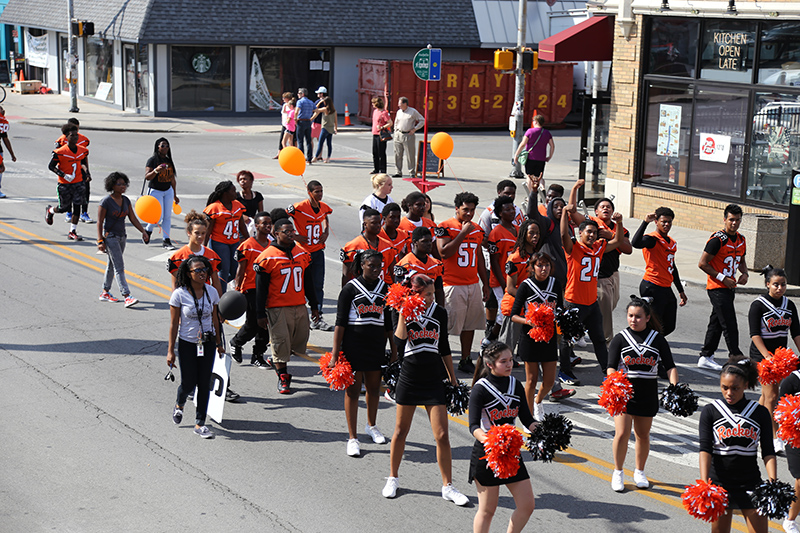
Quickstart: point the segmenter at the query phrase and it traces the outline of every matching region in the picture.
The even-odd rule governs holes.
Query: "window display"
[[[227,47],[171,46],[171,66],[172,74],[171,81],[172,111],[228,111],[232,110],[231,71],[231,48]]]

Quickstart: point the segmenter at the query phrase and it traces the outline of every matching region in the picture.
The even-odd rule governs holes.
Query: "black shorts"
[[[80,211],[80,206],[84,204],[86,199],[86,189],[84,181],[76,183],[59,183],[57,188],[59,204],[59,212],[71,212]]]
[[[486,301],[485,306],[486,309],[497,310],[499,309],[499,302],[498,302],[493,290],[490,290],[490,296],[488,300]]]
[[[638,378],[630,378],[633,388],[634,394],[627,404],[626,413],[633,416],[654,417],[657,413],[659,408],[658,387],[658,383],[657,379]]]
[[[530,159],[530,158],[526,160],[525,167],[526,174],[536,176],[541,176],[544,170],[546,162],[544,161],[534,160]]]
[[[785,450],[785,454],[787,459],[788,465],[789,470],[792,476],[796,479],[800,479],[800,448],[795,448],[787,444],[786,443]]]

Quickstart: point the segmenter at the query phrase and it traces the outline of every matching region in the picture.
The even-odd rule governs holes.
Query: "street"
[[[245,347],[245,363],[231,369],[232,386],[242,397],[239,404],[226,403],[224,423],[209,422],[217,437],[209,442],[191,434],[193,407],[188,403],[185,421],[177,428],[170,419],[177,383],[164,381],[171,283],[158,229],[153,235],[154,244],[145,247],[129,224],[125,260],[132,292],[142,302],[130,309],[98,300],[107,256],[95,253],[96,225],[79,224],[83,242],[68,242],[63,214],[49,228],[43,218],[45,205],[56,203],[56,177],[46,169],[58,129],[12,122],[10,137],[19,161],[13,164],[7,154],[2,186],[9,198],[0,201],[1,352],[3,424],[0,445],[1,530],[11,532],[173,531],[192,527],[218,531],[470,531],[477,504],[476,490],[466,482],[472,442],[465,415],[450,419],[454,485],[471,499],[471,508],[459,508],[441,498],[434,442],[424,409],[417,410],[400,471],[400,489],[395,500],[382,499],[380,492],[389,473],[389,446],[372,444],[360,430],[361,458],[347,457],[343,393],[329,391],[314,361],[331,347],[332,333],[312,331],[308,355],[291,361],[293,395],[279,396],[274,372],[249,366],[250,345]],[[646,471],[653,487],[638,491],[632,482],[633,440],[626,463],[626,492],[617,494],[610,489],[612,420],[596,403],[602,377],[591,351],[577,350],[584,362],[575,369],[583,383],[575,396],[559,404],[546,402],[545,412],[561,412],[574,422],[572,446],[552,463],[536,463],[523,451],[536,496],[536,508],[526,530],[619,532],[706,531],[710,526],[690,517],[680,503],[680,493],[699,476],[697,433],[699,414],[681,420],[661,410],[653,425],[652,449]],[[254,189],[264,193],[266,210],[305,199],[303,180],[284,174],[274,156],[278,134],[210,132],[165,134],[171,142],[183,215],[172,218],[172,239],[179,247],[187,242],[181,219],[191,209],[202,210],[215,184],[246,168],[258,173]],[[343,129],[334,139],[333,163],[311,165],[303,179],[320,181],[334,213],[326,254],[325,315],[333,324],[341,274],[338,249],[359,233],[357,209],[370,192],[371,134]],[[511,146],[507,131],[452,133],[456,146],[442,187],[431,192],[437,222],[452,216],[452,197],[463,189],[477,193],[484,208],[495,196],[495,183],[508,175]],[[134,202],[141,190],[145,163],[159,134],[87,130],[93,179],[90,212],[94,219],[105,176],[114,169],[127,173],[132,183],[126,195]],[[694,365],[711,308],[703,288],[688,286],[689,304],[678,312],[678,329],[669,339],[681,376],[701,397],[701,406],[720,396],[717,375]],[[575,130],[555,131],[557,151],[545,177],[569,187],[575,178],[579,136]],[[624,323],[624,303],[637,292],[641,274],[622,270],[621,300],[613,318],[618,330]],[[492,531],[503,531],[515,504],[503,488]],[[394,405],[381,398],[377,424],[388,439],[394,426]],[[746,311],[754,295],[741,295],[737,300],[741,347],[747,347]],[[391,196],[398,202],[415,187],[398,178]],[[785,458],[778,458],[780,480],[791,483]],[[734,519],[734,531],[747,531],[740,517]],[[367,411],[359,410],[359,430],[363,429]],[[387,155],[391,175],[394,161],[390,143]],[[625,222],[633,234],[640,221]],[[228,340],[236,332],[225,325]]]

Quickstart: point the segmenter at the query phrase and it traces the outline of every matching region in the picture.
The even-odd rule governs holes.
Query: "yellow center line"
[[[7,223],[0,221],[0,225],[10,230],[0,228],[0,232],[29,243],[39,248],[96,271],[104,273],[106,262],[72,247],[57,243]],[[556,456],[553,461],[610,483],[610,473],[614,468],[612,463],[573,448],[569,448],[562,454]],[[663,482],[651,479],[651,490],[636,490],[635,494],[647,497],[680,509],[684,510],[680,497],[683,490]],[[126,270],[126,275],[141,280],[168,291],[166,294],[131,280],[128,284],[169,300],[172,288],[148,278]],[[468,413],[459,417],[448,415],[449,419],[465,427],[470,427],[467,418]],[[733,529],[747,533],[747,528],[742,519],[742,523],[735,519],[732,524]],[[320,355],[328,351],[318,346],[309,344],[307,349]],[[294,354],[312,363],[318,363],[318,358],[305,354]],[[574,462],[576,457],[600,468],[595,468]],[[779,531],[783,530],[780,524],[770,520],[769,526]],[[62,250],[102,265],[102,268],[76,257],[70,255]],[[654,487],[677,495],[663,495],[653,491]],[[22,233],[48,244],[43,244],[21,236]],[[634,474],[629,470],[624,470],[629,477]],[[736,515],[742,515],[737,510]]]

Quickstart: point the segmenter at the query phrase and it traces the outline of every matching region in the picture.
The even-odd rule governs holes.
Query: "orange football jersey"
[[[519,249],[517,249],[510,253],[506,261],[505,270],[506,275],[518,274],[517,275],[516,289],[529,277],[527,264],[529,257],[523,257]]]
[[[426,258],[424,263],[411,252],[399,260],[394,270],[396,282],[402,281],[403,278],[408,275],[424,274],[434,280],[442,276],[443,270],[442,262],[429,255]]]
[[[167,261],[167,269],[174,277],[182,263],[192,255],[201,255],[208,259],[212,266],[213,272],[219,272],[219,268],[221,260],[218,254],[209,247],[203,246],[199,253],[192,252],[187,244],[175,252]],[[212,284],[211,275],[208,275],[206,282],[209,286]]]
[[[379,234],[379,237],[389,242],[395,252],[396,261],[403,257],[410,246],[410,234],[407,232],[398,228],[396,231],[398,236],[394,239],[391,239],[383,228],[382,228]]]
[[[448,258],[443,260],[444,269],[443,280],[445,285],[471,285],[479,282],[478,267],[478,261],[484,261],[481,246],[484,236],[483,230],[477,225],[473,223],[473,229],[462,241],[457,252]],[[435,232],[436,238],[448,238],[453,239],[461,232],[462,224],[454,217],[440,223]]]
[[[256,259],[265,249],[258,241],[255,237],[250,237],[238,246],[235,254],[235,258],[238,263],[243,264],[244,272],[244,276],[241,288],[242,292],[255,289],[255,272],[253,268]]]
[[[275,246],[270,245],[256,258],[254,267],[257,271],[262,271],[270,275],[266,308],[287,307],[306,304],[304,284],[305,269],[309,266],[311,260],[310,255],[298,246],[293,247],[290,255]]]
[[[435,237],[434,229],[436,228],[436,224],[431,220],[427,218],[423,217],[419,224],[412,221],[406,216],[401,219],[400,223],[397,228],[407,232],[410,237],[414,230],[418,227],[426,227],[431,230],[431,234]]]
[[[395,250],[388,241],[378,237],[378,248],[373,248],[361,234],[359,236],[347,243],[340,251],[340,259],[344,264],[349,265],[353,262],[357,251],[365,250],[377,250],[383,257],[382,264],[381,279],[391,283],[393,269],[396,258],[396,254]]]
[[[646,269],[643,279],[661,287],[668,287],[673,283],[674,260],[677,249],[677,243],[674,239],[670,238],[668,242],[659,232],[655,231],[647,235],[654,238],[657,242],[652,248],[642,248],[643,255],[646,265]]]
[[[84,147],[78,146],[75,153],[66,145],[54,150],[53,153],[57,156],[58,162],[58,169],[67,174],[74,174],[76,179],[70,182],[59,176],[58,183],[78,183],[83,181],[83,173],[81,165],[83,161],[88,155],[89,151]]]
[[[78,137],[77,146],[89,147],[90,142],[88,138],[82,134],[78,133]],[[66,136],[62,134],[55,142],[56,147],[66,146],[67,144]]]
[[[710,236],[709,241],[717,238],[720,242],[720,249],[714,257],[708,264],[716,271],[722,273],[725,277],[735,278],[738,268],[746,253],[746,244],[744,236],[737,232],[735,243],[725,231],[719,231]],[[711,289],[726,288],[725,285],[714,277],[708,276],[707,281],[706,288]]]
[[[607,245],[606,240],[600,239],[595,241],[591,249],[579,242],[574,243],[572,252],[566,255],[568,266],[568,272],[567,287],[565,291],[565,300],[579,305],[592,305],[597,299],[597,293],[598,275],[601,261]]]
[[[496,225],[489,235],[488,244],[488,249],[490,256],[497,255],[499,258],[501,272],[505,275],[506,262],[516,242],[517,236],[501,225]],[[496,279],[494,273],[490,273],[490,287],[500,287],[500,281]]]
[[[225,207],[221,201],[216,201],[206,207],[203,212],[211,218],[214,222],[211,235],[210,240],[227,244],[237,244],[240,238],[239,229],[239,223],[241,218],[245,211],[245,207],[237,200],[233,200],[232,205],[230,210]]]
[[[332,210],[326,203],[320,201],[318,212],[312,208],[310,200],[308,199],[289,206],[287,211],[293,221],[297,235],[304,237],[308,240],[308,244],[303,244],[298,241],[297,245],[307,252],[312,253],[325,248],[325,243],[321,243],[320,241],[323,230],[323,224]]]

